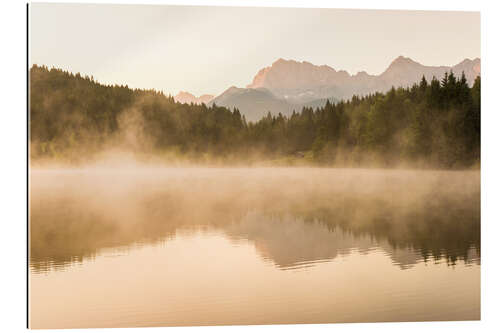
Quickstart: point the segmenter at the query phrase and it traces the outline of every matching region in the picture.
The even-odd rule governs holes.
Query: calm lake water
[[[307,323],[455,320],[480,320],[480,172],[466,172],[284,168],[131,168],[117,168],[30,170],[30,327],[35,328],[128,327],[141,326]]]

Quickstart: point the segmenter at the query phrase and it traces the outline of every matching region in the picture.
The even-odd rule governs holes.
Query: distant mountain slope
[[[237,107],[248,121],[257,121],[269,112],[274,115],[281,113],[289,116],[294,110],[299,111],[305,106],[312,107],[323,107],[327,99],[331,101],[337,101],[341,99],[349,99],[354,95],[364,95],[376,92],[387,92],[392,86],[399,87],[409,86],[420,81],[423,75],[430,81],[434,75],[438,79],[443,77],[445,72],[453,71],[458,77],[463,71],[470,86],[479,74],[480,76],[481,64],[479,57],[473,60],[467,59],[454,66],[425,66],[408,58],[401,56],[392,61],[384,72],[379,75],[370,75],[364,71],[353,75],[342,70],[338,71],[326,65],[317,66],[307,62],[279,59],[270,66],[260,70],[254,78],[252,83],[245,88],[231,87],[208,103],[231,108]]]
[[[480,75],[481,63],[479,57],[473,60],[467,59],[454,66],[425,66],[408,58],[401,56],[394,60],[381,75],[372,75],[362,72],[352,75],[342,70],[338,71],[326,65],[317,66],[307,62],[299,62],[292,60],[279,59],[270,66],[259,71],[248,88],[266,88],[279,98],[283,98],[293,103],[302,103],[323,98],[334,97],[338,99],[349,99],[355,94],[362,95],[375,92],[385,92],[392,87],[407,86],[419,81],[424,74],[429,81],[434,76],[441,78],[445,72],[453,71],[457,76],[464,72],[470,86],[476,77]]]
[[[182,91],[180,91],[174,98],[175,101],[180,103],[184,103],[191,104],[191,103],[196,104],[200,104],[204,103],[206,104],[211,101],[214,97],[213,95],[204,94],[199,97],[197,97],[192,94],[188,92]]]
[[[252,89],[250,88],[238,88],[233,86],[228,89],[211,101],[209,105],[217,104],[216,105],[231,108],[238,108],[247,121],[258,121],[269,112],[274,115],[281,113],[284,115],[291,115],[294,110],[300,112],[304,106],[321,107],[325,104],[327,99],[322,99],[314,100],[304,103],[292,103],[283,98],[277,97],[270,90],[263,88]]]
[[[238,88],[233,86],[228,89],[211,101],[210,105],[215,104],[219,106],[224,106],[230,108],[238,108],[248,121],[255,121],[265,116],[269,110],[273,114],[277,114],[280,112],[283,114],[289,114],[290,106],[284,99],[280,99],[275,96],[268,90],[263,88],[255,89]]]

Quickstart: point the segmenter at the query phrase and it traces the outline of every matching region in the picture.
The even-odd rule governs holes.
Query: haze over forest
[[[307,8],[109,5],[37,3],[30,7],[30,111],[31,156],[34,163],[50,160],[78,164],[118,151],[174,163],[297,165],[466,168],[479,165],[480,129],[480,16],[478,12],[321,9]]]
[[[79,163],[109,152],[126,152],[157,158],[161,161],[218,164],[240,164],[352,166],[375,166],[384,167],[407,166],[450,168],[466,168],[480,165],[480,59],[465,60],[455,66],[424,67],[408,58],[398,57],[379,77],[360,73],[353,76],[326,66],[315,66],[309,63],[279,60],[258,73],[247,89],[232,87],[207,103],[208,95],[195,100],[187,93],[173,97],[160,91],[135,89],[116,85],[102,85],[91,77],[74,74],[58,69],[35,65],[30,69],[31,155],[35,162],[51,160]]]

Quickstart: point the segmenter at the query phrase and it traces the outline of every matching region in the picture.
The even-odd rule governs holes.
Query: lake
[[[219,168],[130,166],[75,169],[30,169],[30,204],[29,315],[31,328],[60,328],[309,323],[458,320],[480,320],[480,171],[436,171],[306,168]]]

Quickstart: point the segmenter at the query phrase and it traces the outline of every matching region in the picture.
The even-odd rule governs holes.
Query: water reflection
[[[421,249],[415,249],[410,246],[402,247],[394,247],[388,240],[381,237],[377,238],[368,233],[353,233],[352,230],[333,227],[320,220],[306,222],[302,219],[291,216],[281,217],[265,216],[256,212],[252,212],[243,218],[241,222],[228,225],[224,231],[231,239],[251,241],[260,255],[264,258],[271,260],[279,269],[298,269],[334,259],[338,257],[347,256],[353,252],[364,254],[380,251],[389,257],[391,261],[402,269],[410,268],[419,262],[429,260],[422,253]],[[466,264],[479,263],[479,257],[476,249],[472,247],[464,254],[446,255],[444,251],[434,257],[435,262],[445,258],[453,258],[448,260],[448,264],[455,264],[457,258],[461,258]]]
[[[247,241],[253,244],[261,257],[271,262],[279,269],[303,269],[355,252],[364,253],[381,250],[401,269],[409,268],[421,261],[443,262],[453,266],[459,261],[469,264],[480,264],[480,197],[479,172],[395,171],[369,170],[295,169],[147,169],[125,170],[36,170],[31,173],[30,212],[30,266],[33,272],[60,270],[96,257],[105,249],[114,248],[123,253],[129,248],[171,239],[180,232],[217,231],[233,241]]]

